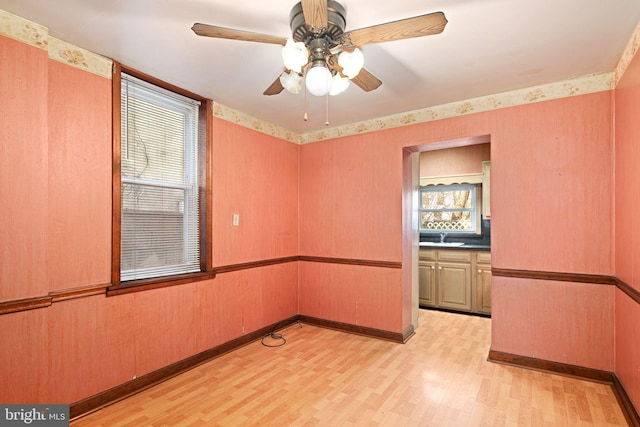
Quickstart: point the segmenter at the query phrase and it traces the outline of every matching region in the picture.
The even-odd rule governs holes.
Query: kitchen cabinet
[[[419,260],[419,302],[420,306],[443,308],[452,310],[490,314],[491,310],[491,281],[490,252],[486,251],[458,250],[427,250],[421,249]]]
[[[471,311],[472,307],[471,291],[472,287],[471,272],[471,251],[447,251],[443,250],[438,252],[437,270],[438,302],[438,307],[467,311]]]
[[[436,306],[436,265],[435,261],[425,260],[419,259],[419,304],[427,306]]]
[[[476,305],[478,313],[491,314],[491,256],[490,252],[476,252],[476,279],[475,283],[476,293]]]

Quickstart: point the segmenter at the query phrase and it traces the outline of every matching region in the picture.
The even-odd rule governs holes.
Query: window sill
[[[107,296],[113,296],[167,287],[213,279],[216,275],[215,271],[205,272],[188,274],[175,276],[141,280],[125,282],[125,284],[112,285],[107,288]]]

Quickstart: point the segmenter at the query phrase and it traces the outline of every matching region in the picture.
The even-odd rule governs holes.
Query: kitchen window
[[[114,176],[114,209],[114,251],[112,277],[113,285],[146,283],[150,280],[168,280],[207,270],[206,249],[206,190],[206,145],[206,115],[211,103],[204,99],[196,99],[166,88],[156,79],[153,83],[123,71],[118,78],[119,91],[114,84],[114,104],[119,101],[119,113],[114,109],[114,122],[117,113],[120,119],[113,129],[121,136],[114,145],[114,168],[118,164],[119,180]]]
[[[420,231],[424,233],[476,233],[477,227],[477,219],[476,212],[477,206],[476,185],[441,185],[422,187],[420,191],[420,207],[419,211],[420,221]]]

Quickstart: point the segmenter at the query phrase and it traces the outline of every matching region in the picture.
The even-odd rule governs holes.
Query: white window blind
[[[198,102],[122,73],[121,111],[121,178],[122,193],[121,216],[121,282],[200,271],[198,196]]]

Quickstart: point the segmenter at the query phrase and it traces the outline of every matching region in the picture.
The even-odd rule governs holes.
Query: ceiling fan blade
[[[284,88],[280,80],[280,76],[278,76],[274,82],[263,92],[263,95],[265,95],[269,96],[278,94],[283,91]]]
[[[246,41],[284,45],[286,42],[286,38],[251,32],[240,30],[232,29],[199,23],[195,23],[191,28],[194,33],[200,36],[219,38]]]
[[[345,33],[341,36],[340,44],[349,47],[355,47],[370,44],[438,34],[443,31],[448,21],[442,11],[382,24],[350,31]]]
[[[327,0],[303,0],[301,1],[305,22],[308,26],[312,27],[312,31],[317,28],[317,29],[326,28],[328,24],[328,17]]]
[[[367,92],[374,90],[381,86],[382,82],[376,77],[365,69],[364,68],[360,70],[357,76],[351,79],[351,81],[362,89]],[[344,77],[342,73],[343,69],[338,62],[337,55],[331,55],[326,58],[327,64],[330,69],[334,70],[339,73]]]
[[[382,82],[377,78],[365,69],[362,69],[356,77],[354,77],[351,81],[358,86],[363,90],[367,92],[374,90],[381,86]]]

